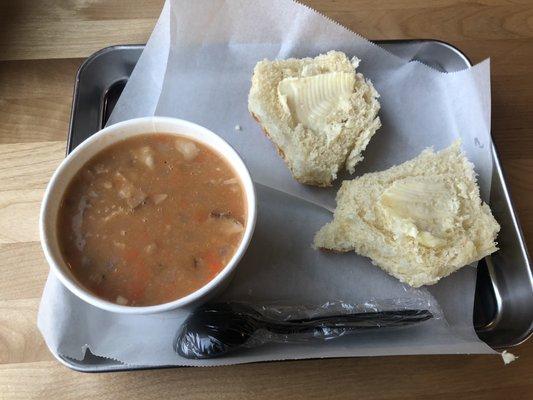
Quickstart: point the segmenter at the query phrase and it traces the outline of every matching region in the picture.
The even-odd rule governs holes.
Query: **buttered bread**
[[[422,152],[418,157],[382,172],[369,173],[353,180],[344,182],[337,196],[337,205],[333,221],[319,230],[314,239],[314,247],[346,252],[353,250],[359,254],[370,258],[372,262],[401,281],[415,287],[433,284],[455,271],[488,255],[497,250],[496,237],[500,228],[487,205],[481,201],[473,167],[460,150],[460,143],[456,142],[451,147],[436,153],[429,149]]]
[[[343,52],[331,51],[313,58],[278,60],[274,61],[264,60],[255,65],[248,101],[248,108],[253,117],[258,121],[285,161],[295,179],[304,184],[320,186],[330,186],[337,177],[338,172],[345,167],[352,174],[356,164],[363,159],[362,153],[381,124],[377,115],[380,108],[378,94],[371,83],[355,70],[360,62],[354,57],[351,61]]]

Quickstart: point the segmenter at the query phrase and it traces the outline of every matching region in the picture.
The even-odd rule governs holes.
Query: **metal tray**
[[[490,204],[496,218],[502,227],[499,237],[500,251],[479,262],[474,309],[474,326],[479,337],[493,348],[502,348],[516,345],[524,341],[533,333],[533,277],[529,259],[522,234],[507,187],[496,149],[493,144],[492,151],[494,164]],[[68,139],[67,153],[71,151],[80,143],[104,126],[144,48],[142,45],[120,45],[102,49],[88,58],[79,68],[76,79]],[[379,45],[391,52],[402,57],[420,61],[443,72],[451,72],[460,70],[471,65],[469,59],[455,47],[443,42],[432,40],[410,40],[406,41],[377,41]],[[147,368],[142,366],[130,367],[116,361],[96,356],[88,352],[82,361],[56,356],[62,363],[75,370],[86,372],[97,372],[139,369]]]

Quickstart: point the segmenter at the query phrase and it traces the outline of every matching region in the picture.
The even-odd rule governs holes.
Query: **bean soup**
[[[58,217],[57,232],[63,258],[78,281],[99,297],[121,305],[142,306],[161,304],[178,299],[199,289],[215,277],[231,259],[242,239],[247,214],[244,190],[235,171],[217,152],[202,144],[184,137],[160,133],[139,135],[111,145],[87,162],[71,181],[63,197]]]

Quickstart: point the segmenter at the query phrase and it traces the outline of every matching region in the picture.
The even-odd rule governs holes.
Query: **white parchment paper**
[[[460,137],[469,159],[475,164],[483,197],[488,198],[492,168],[490,144],[490,81],[488,60],[464,71],[446,74],[391,54],[306,7],[289,0],[260,1],[256,0],[173,0],[167,2],[151,37],[108,123],[144,116],[159,115],[183,118],[210,128],[231,143],[245,160],[257,185],[258,203],[258,222],[252,243],[230,286],[222,296],[234,300],[316,304],[330,300],[361,303],[371,299],[422,299],[431,304],[438,303],[446,317],[400,331],[382,331],[356,335],[321,344],[268,345],[214,361],[190,361],[181,358],[172,351],[172,342],[186,314],[183,310],[148,316],[124,316],[99,310],[76,298],[51,275],[47,281],[39,313],[39,327],[52,352],[81,360],[87,347],[95,354],[133,365],[215,365],[279,359],[405,354],[464,353],[487,353],[493,351],[476,337],[472,324],[472,316],[476,274],[474,266],[467,267],[427,289],[411,289],[355,254],[325,254],[311,249],[313,234],[330,219],[337,186],[330,189],[309,188],[294,181],[286,167],[247,110],[247,98],[253,66],[262,59],[314,56],[332,49],[341,50],[362,60],[359,70],[372,81],[380,94],[382,127],[370,143],[355,174],[384,169],[412,158],[426,147],[444,148]]]

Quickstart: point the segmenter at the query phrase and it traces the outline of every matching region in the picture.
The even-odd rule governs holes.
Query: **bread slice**
[[[372,262],[400,280],[414,287],[433,284],[455,271],[492,253],[497,250],[495,239],[500,228],[487,205],[481,201],[473,167],[461,151],[458,140],[450,147],[437,153],[428,148],[414,159],[381,172],[369,173],[353,180],[344,182],[337,195],[337,205],[333,220],[318,231],[314,240],[314,247],[346,252],[351,250],[370,258]]]
[[[359,61],[356,57],[350,61],[344,53],[337,51],[331,51],[326,54],[311,58],[279,60],[275,61],[263,60],[255,66],[248,103],[250,113],[261,125],[264,131],[277,148],[278,152],[284,159],[296,180],[305,184],[321,186],[330,186],[337,174],[344,166],[352,173],[356,164],[363,159],[361,154],[381,124],[377,116],[380,106],[377,93],[372,84],[356,71]]]

